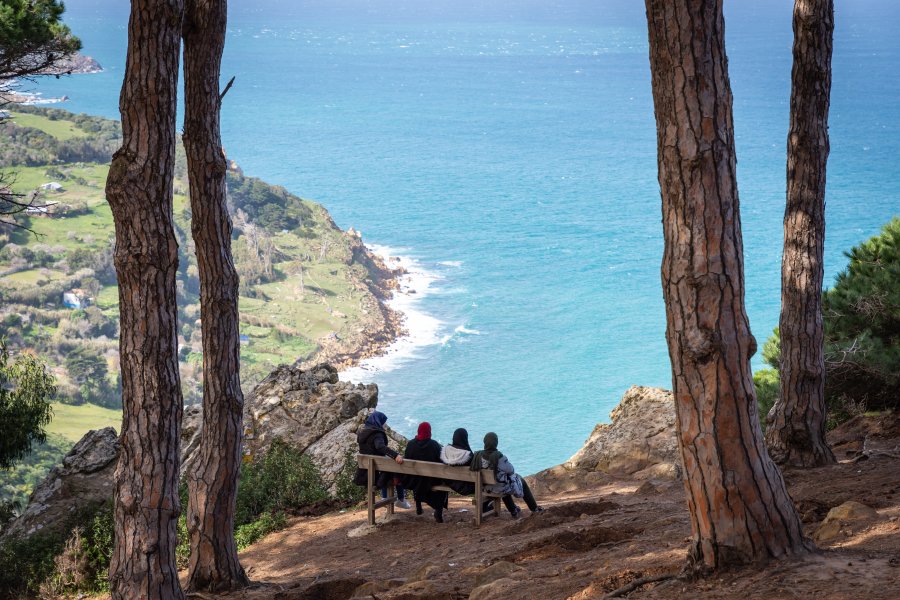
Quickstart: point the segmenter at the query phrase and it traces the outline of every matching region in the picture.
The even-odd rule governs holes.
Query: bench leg
[[[475,505],[476,523],[476,527],[481,526],[482,516],[482,504],[483,494],[480,470],[476,471],[475,494]]]
[[[367,475],[368,521],[370,525],[375,525],[374,493],[374,474],[373,461],[368,458]]]

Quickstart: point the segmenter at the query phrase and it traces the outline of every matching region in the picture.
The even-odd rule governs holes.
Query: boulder
[[[856,522],[865,521],[876,518],[878,514],[876,510],[859,502],[849,501],[831,509],[813,535],[816,542],[823,542],[832,539],[838,536],[845,525]]]
[[[568,469],[591,471],[601,471],[612,475],[631,476],[640,473],[645,477],[675,478],[680,476],[681,467],[676,435],[674,402],[671,392],[657,388],[632,386],[610,414],[610,423],[597,425],[582,448],[563,465]]]
[[[119,446],[117,434],[113,428],[109,427],[99,430],[89,431],[71,450],[64,458],[61,465],[53,468],[44,481],[35,488],[24,512],[6,528],[1,539],[9,537],[28,537],[35,533],[66,534],[72,518],[79,511],[89,509],[111,499],[113,495],[113,478]]]

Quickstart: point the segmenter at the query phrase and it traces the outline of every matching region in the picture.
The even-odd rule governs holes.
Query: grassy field
[[[76,406],[54,403],[53,408],[54,414],[53,419],[47,429],[49,433],[57,434],[72,442],[77,442],[90,430],[109,426],[114,427],[118,433],[121,427],[122,411],[104,408],[89,404]]]
[[[73,122],[62,120],[52,120],[42,115],[21,113],[15,112],[13,118],[16,125],[40,130],[62,141],[79,137],[85,137],[89,134],[76,126]]]

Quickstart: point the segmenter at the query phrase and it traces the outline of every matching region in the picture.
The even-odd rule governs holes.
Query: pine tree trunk
[[[796,0],[793,20],[794,36],[791,105],[787,155],[787,198],[784,222],[784,250],[782,264],[782,308],[779,327],[781,340],[780,395],[767,420],[766,440],[773,459],[780,464],[807,467],[834,463],[835,459],[825,440],[826,408],[824,390],[825,368],[822,305],[826,167],[829,150],[827,122],[830,96],[834,0]]]
[[[119,285],[120,342],[123,412],[120,455],[115,475],[115,547],[110,566],[111,597],[115,599],[182,599],[175,561],[176,525],[180,509],[178,493],[182,398],[177,357],[176,273],[178,262],[172,203],[176,134],[176,104],[182,9],[178,0],[132,0],[126,68],[120,99],[123,144],[113,157],[105,188],[115,223],[115,262]]]
[[[226,206],[226,162],[221,143],[219,81],[221,60],[225,38],[227,9],[225,0],[186,0],[184,31],[185,105],[184,142],[188,165],[192,218],[192,231],[199,269],[203,358],[203,422],[199,450],[200,456],[192,473],[188,473],[189,503],[187,521],[191,545],[189,590],[227,591],[245,587],[249,582],[238,560],[234,534],[235,504],[241,457],[243,395],[240,388],[239,357],[238,277],[233,262],[231,248],[232,225]]]
[[[690,555],[694,568],[708,570],[806,552],[812,545],[803,537],[800,520],[778,469],[767,455],[759,422],[749,360],[757,348],[745,313],[742,244],[736,179],[731,90],[727,73],[721,0],[646,0],[650,43],[650,59],[658,138],[658,160],[665,244],[661,276],[667,315],[667,341],[672,367],[679,443],[685,472],[684,480],[694,537]]]

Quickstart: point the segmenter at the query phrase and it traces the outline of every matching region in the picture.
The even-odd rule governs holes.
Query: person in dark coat
[[[532,513],[543,512],[543,508],[538,505],[529,487],[523,478],[516,473],[513,466],[498,448],[498,437],[496,433],[490,432],[484,436],[484,449],[475,453],[473,457],[470,469],[475,470],[479,468],[486,469],[490,468],[494,473],[497,483],[487,489],[494,493],[503,494],[502,500],[514,518],[518,518],[522,510],[513,502],[513,496],[524,499]]]
[[[357,439],[360,453],[374,455],[391,457],[399,464],[403,464],[403,457],[388,446],[387,434],[383,427],[388,417],[380,411],[373,411],[367,418],[362,427],[357,432]],[[393,475],[386,473],[377,472],[375,478],[375,486],[382,489],[382,498],[387,497],[387,486],[391,483]],[[357,485],[367,486],[367,470],[360,467],[357,471],[354,480]],[[411,508],[404,498],[404,489],[397,485],[398,504],[404,508]]]
[[[425,502],[435,510],[434,517],[437,522],[443,522],[443,511],[447,504],[448,498],[447,492],[435,491],[431,490],[432,485],[440,485],[442,481],[430,477],[414,476],[405,476],[404,481],[404,486],[413,491],[417,514],[422,514],[422,503]],[[408,442],[403,458],[414,460],[441,463],[441,446],[431,438],[431,427],[429,423],[424,422],[419,425],[416,437]]]

